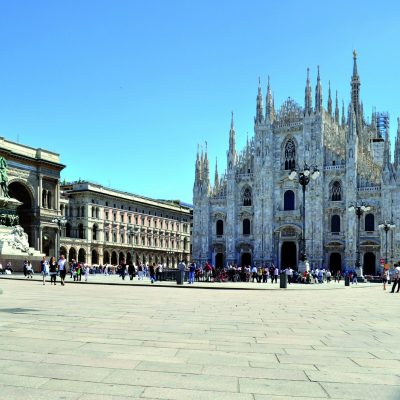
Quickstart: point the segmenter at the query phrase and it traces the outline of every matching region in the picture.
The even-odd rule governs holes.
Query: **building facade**
[[[60,172],[65,166],[61,164],[59,154],[40,148],[35,148],[12,142],[0,137],[0,155],[7,159],[8,171],[8,185],[9,195],[23,203],[17,210],[20,224],[28,235],[29,245],[39,251],[49,254],[55,254],[56,248],[56,238],[58,227],[52,220],[57,216],[60,205]]]
[[[324,266],[336,271],[355,264],[358,250],[365,274],[379,273],[381,257],[386,257],[386,245],[388,259],[394,261],[400,259],[400,127],[397,132],[394,157],[392,163],[389,131],[382,138],[377,128],[377,116],[374,111],[370,123],[365,116],[360,95],[360,78],[358,74],[357,56],[354,52],[350,105],[345,109],[343,101],[340,112],[337,94],[333,100],[329,86],[326,106],[323,101],[319,67],[314,102],[308,70],[305,91],[305,99],[303,108],[289,97],[276,112],[269,79],[264,110],[262,90],[259,84],[254,123],[254,135],[241,152],[236,152],[236,133],[232,114],[226,170],[220,178],[216,165],[214,182],[211,186],[207,149],[197,154],[193,192],[193,257],[200,262],[207,260],[218,266],[234,263],[245,265],[273,262],[281,267],[298,267],[302,243],[302,225],[305,221],[305,240],[308,258],[312,266]],[[291,169],[301,170],[306,165],[319,167],[320,176],[306,186],[304,216],[302,188],[298,180],[289,180]],[[371,207],[360,218],[359,239],[360,247],[357,246],[357,215],[348,209],[350,205],[362,201]],[[394,222],[397,227],[386,235],[377,225],[386,221]]]
[[[192,216],[192,208],[178,201],[156,200],[108,188],[91,182],[81,181],[61,185],[60,213],[66,218],[67,222],[61,233],[61,252],[69,261],[73,259],[90,264],[118,264],[124,257],[129,264],[150,263],[164,263],[169,267],[176,267],[180,260],[188,261],[190,257],[190,228]]]

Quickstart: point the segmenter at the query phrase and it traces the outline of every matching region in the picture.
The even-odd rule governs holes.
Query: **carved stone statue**
[[[8,191],[8,173],[7,162],[4,158],[0,156],[0,197],[4,197],[8,198],[10,197]]]
[[[21,226],[17,225],[12,228],[11,232],[9,232],[0,237],[0,241],[3,241],[8,242],[8,245],[16,249],[18,249],[24,252],[28,252],[29,248],[29,246],[28,235],[26,234]]]

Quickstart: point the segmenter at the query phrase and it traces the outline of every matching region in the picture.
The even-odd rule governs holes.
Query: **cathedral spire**
[[[327,109],[328,113],[332,116],[332,104],[331,91],[330,82],[329,80],[328,87],[328,96]]]
[[[197,185],[200,183],[201,179],[201,167],[199,149],[199,145],[197,145],[197,153],[195,167],[195,185]]]
[[[359,116],[360,112],[360,85],[361,85],[358,73],[357,60],[357,54],[355,50],[353,52],[353,73],[351,81],[351,103],[357,117]]]
[[[257,98],[256,113],[255,122],[256,124],[260,124],[263,123],[264,119],[263,112],[263,102],[261,86],[260,78],[259,77],[258,93]]]
[[[394,163],[395,167],[397,170],[400,169],[400,118],[397,118],[398,127],[397,130],[397,134],[395,142],[394,159]]]
[[[270,77],[268,76],[267,92],[266,99],[266,120],[273,122],[274,118],[274,108],[273,97],[271,92],[270,83]]]
[[[219,183],[218,166],[218,161],[216,157],[215,169],[214,186],[214,190],[216,194],[219,190]]]
[[[341,125],[344,127],[346,123],[345,108],[344,104],[344,100],[342,100],[342,112]]]
[[[307,68],[307,76],[305,92],[305,105],[304,109],[305,115],[310,115],[312,112],[312,91],[310,83],[309,72],[309,68]]]
[[[317,83],[316,87],[315,102],[315,112],[317,113],[321,113],[322,111],[323,106],[322,105],[322,86],[320,80],[320,75],[319,64],[318,66]]]
[[[338,94],[336,90],[335,106],[335,121],[338,126],[339,124],[339,113],[338,98]]]
[[[236,137],[234,123],[234,114],[232,110],[231,121],[231,125],[229,133],[229,148],[227,156],[228,160],[227,160],[228,169],[232,169],[236,162],[236,156],[235,141]]]
[[[209,169],[208,150],[208,145],[206,141],[205,144],[205,151],[203,169],[203,179],[207,187],[208,186],[209,186],[210,179],[209,174]]]
[[[390,140],[388,132],[388,130],[386,130],[385,137],[384,151],[383,160],[383,169],[386,170],[390,170],[391,165],[391,147]]]

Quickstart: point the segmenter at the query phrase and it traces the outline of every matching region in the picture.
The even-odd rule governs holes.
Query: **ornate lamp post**
[[[306,224],[305,226],[306,221],[305,206],[305,198],[306,188],[310,181],[310,178],[314,180],[318,178],[320,174],[319,170],[315,165],[310,168],[305,162],[303,170],[298,171],[293,168],[289,175],[289,179],[293,180],[297,178],[298,182],[302,187],[303,198],[302,211],[303,216],[302,227],[302,238],[301,261],[307,261],[306,248],[305,230]]]
[[[52,219],[52,222],[56,224],[57,224],[58,230],[57,228],[56,243],[56,258],[57,260],[60,256],[60,242],[61,232],[62,228],[66,225],[67,221],[64,217],[60,216],[62,217],[57,217]]]
[[[388,233],[389,231],[394,229],[396,227],[394,223],[392,221],[390,222],[385,221],[385,222],[378,225],[379,228],[382,229],[385,233],[385,264],[389,263],[388,262],[388,237],[387,239]]]
[[[360,260],[360,219],[364,212],[368,212],[371,208],[368,204],[363,201],[359,202],[358,203],[357,201],[350,204],[349,208],[348,208],[350,212],[355,212],[355,213],[357,217],[357,228],[356,247],[357,245],[356,254],[356,259],[355,266],[357,274],[362,278],[363,278],[363,271]]]

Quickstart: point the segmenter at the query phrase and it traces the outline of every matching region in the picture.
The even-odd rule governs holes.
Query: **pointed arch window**
[[[222,236],[223,234],[223,221],[221,220],[217,220],[216,225],[216,235],[218,236]]]
[[[285,211],[294,210],[295,208],[295,196],[293,191],[291,190],[287,190],[284,194],[284,209]]]
[[[340,233],[340,216],[338,215],[333,215],[331,218],[331,232],[334,233]]]
[[[341,183],[338,181],[334,181],[332,185],[331,192],[331,200],[334,201],[341,201],[342,199],[342,190]]]
[[[375,231],[375,221],[374,214],[370,214],[372,213],[365,215],[365,231],[366,231],[370,232]]]
[[[252,195],[251,190],[250,188],[246,188],[243,193],[243,206],[251,206],[252,204]]]
[[[243,235],[250,235],[251,228],[250,221],[249,219],[244,219],[243,222]]]
[[[296,165],[295,163],[296,151],[296,147],[294,142],[293,139],[289,139],[286,144],[285,147],[284,153],[285,165],[285,170],[290,170],[294,169]]]

